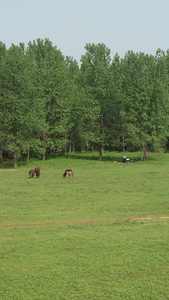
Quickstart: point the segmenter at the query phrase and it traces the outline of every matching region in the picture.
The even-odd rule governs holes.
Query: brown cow
[[[35,174],[35,170],[30,170],[29,172],[30,178],[33,178]]]
[[[70,169],[66,169],[63,175],[63,177],[73,177],[74,172]]]
[[[35,169],[34,167],[35,174],[36,172],[36,177],[40,177],[41,172],[41,168],[40,167],[36,167]]]

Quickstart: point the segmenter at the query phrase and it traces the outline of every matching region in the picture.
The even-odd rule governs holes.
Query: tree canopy
[[[148,151],[167,150],[169,125],[169,51],[165,52],[160,49],[157,50],[155,56],[142,53],[135,53],[129,50],[122,59],[116,54],[112,60],[110,55],[111,51],[103,44],[85,44],[85,54],[81,56],[81,66],[71,57],[64,57],[61,52],[47,39],[43,40],[38,39],[28,43],[27,47],[22,43],[17,46],[13,44],[8,50],[4,43],[0,41],[0,151],[10,151],[14,158],[14,167],[17,167],[17,155],[27,155],[27,157],[39,154],[43,158],[58,153],[64,154],[68,151],[81,151],[98,150],[100,159],[102,159],[102,149],[125,151],[131,151],[142,150],[146,161]]]

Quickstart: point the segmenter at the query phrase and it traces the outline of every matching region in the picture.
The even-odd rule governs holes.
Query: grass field
[[[0,199],[1,204],[0,227],[1,238],[0,249],[0,300],[42,300],[101,299],[106,300],[110,299],[147,300],[153,299],[162,300],[169,299],[169,175],[169,154],[149,154],[148,162],[137,162],[142,153],[132,153],[132,157],[136,158],[136,163],[122,164],[122,153],[103,153],[103,161],[99,161],[97,153],[87,154],[73,154],[42,161],[32,159],[29,163],[19,161],[17,170],[12,169],[7,162],[0,166]],[[42,170],[41,177],[30,179],[28,175],[29,170],[39,166]],[[66,168],[72,168],[75,172],[73,178],[63,178],[63,174]],[[131,157],[131,153],[126,155]]]

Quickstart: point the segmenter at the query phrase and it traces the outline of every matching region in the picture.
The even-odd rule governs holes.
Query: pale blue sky
[[[0,0],[0,41],[6,44],[8,49],[13,42],[16,46],[22,41],[26,46],[29,41],[35,40],[39,38],[43,39],[47,38],[65,55],[71,56],[78,61],[80,61],[81,55],[85,54],[85,48],[86,43],[104,43],[111,51],[112,59],[117,52],[122,58],[129,49],[135,52],[142,52],[155,55],[156,50],[160,48],[165,51],[169,48],[169,0],[91,0]]]

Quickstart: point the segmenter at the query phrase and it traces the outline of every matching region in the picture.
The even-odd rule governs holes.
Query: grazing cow
[[[35,170],[30,170],[29,172],[30,178],[33,178],[35,174]]]
[[[41,172],[41,168],[40,167],[36,167],[35,169],[34,167],[35,174],[36,172],[36,177],[40,177]]]
[[[73,177],[74,172],[70,169],[66,169],[63,175],[63,177]]]

